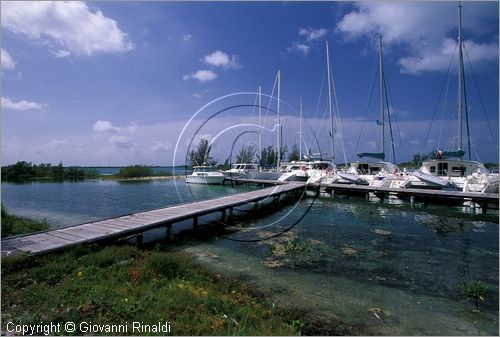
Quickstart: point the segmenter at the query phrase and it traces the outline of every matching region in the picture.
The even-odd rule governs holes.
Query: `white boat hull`
[[[197,184],[222,184],[225,178],[223,175],[221,176],[187,176],[186,179],[186,183]]]

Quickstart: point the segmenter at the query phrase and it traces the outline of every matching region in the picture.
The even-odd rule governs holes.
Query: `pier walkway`
[[[499,205],[499,194],[489,193],[467,192],[444,190],[426,189],[404,188],[395,188],[375,187],[363,185],[345,184],[309,184],[308,187],[317,187],[319,186],[327,192],[334,194],[356,195],[365,195],[368,200],[370,192],[383,200],[385,197],[394,196],[401,198],[409,199],[411,203],[420,202],[442,204],[454,204],[466,202],[471,202],[480,206],[484,214],[489,209],[498,209]]]
[[[270,197],[279,198],[282,194],[293,193],[299,193],[306,187],[305,183],[287,183],[252,191],[230,195],[213,199],[181,204],[159,209],[112,218],[78,225],[31,234],[2,239],[1,252],[1,257],[22,253],[26,253],[35,255],[45,253],[74,245],[136,235],[140,242],[142,238],[142,232],[159,227],[166,227],[168,240],[173,238],[172,224],[185,220],[192,219],[194,228],[198,227],[198,217],[216,212],[221,212],[223,222],[232,214],[232,208],[254,202],[256,203]]]

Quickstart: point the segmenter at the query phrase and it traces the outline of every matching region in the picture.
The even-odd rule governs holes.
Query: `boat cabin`
[[[482,163],[471,161],[454,159],[434,159],[432,160],[428,160],[423,162],[421,167],[420,172],[428,174],[435,176],[454,177],[464,177],[470,175],[474,173],[490,173]]]

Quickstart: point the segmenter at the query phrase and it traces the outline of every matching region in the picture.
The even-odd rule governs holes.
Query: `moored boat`
[[[220,172],[214,170],[213,166],[194,166],[192,174],[186,176],[186,183],[197,184],[222,184],[225,178],[224,174]]]

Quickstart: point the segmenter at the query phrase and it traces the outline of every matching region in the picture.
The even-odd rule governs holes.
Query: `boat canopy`
[[[385,154],[384,152],[381,152],[377,153],[359,153],[356,155],[360,158],[366,157],[375,158],[383,160],[385,159]]]

